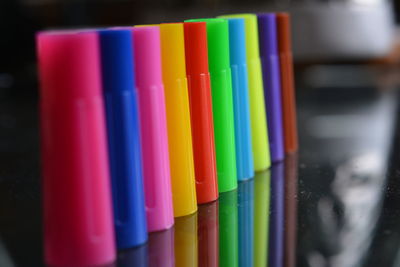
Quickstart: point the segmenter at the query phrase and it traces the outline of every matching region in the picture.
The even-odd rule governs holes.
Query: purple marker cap
[[[264,94],[267,112],[267,116],[269,139],[271,158],[273,162],[281,161],[284,157],[283,126],[281,99],[281,92],[280,75],[278,50],[276,16],[275,14],[270,13],[268,14],[259,14],[258,16],[259,41],[260,53],[262,68],[264,88]]]
[[[260,33],[259,38],[260,42],[263,46],[263,47],[260,51],[260,57],[267,57],[271,55],[273,55],[277,56],[278,54],[277,30],[276,27],[276,15],[272,13],[268,13],[266,14],[262,14],[258,15],[259,33]]]

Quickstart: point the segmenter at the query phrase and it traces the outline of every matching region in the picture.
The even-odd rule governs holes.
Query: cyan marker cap
[[[246,55],[248,71],[249,88],[250,110],[252,141],[254,167],[255,171],[261,171],[270,167],[271,163],[270,158],[268,134],[264,96],[261,61],[260,59],[259,52],[258,29],[257,16],[253,14],[234,14],[230,15],[219,16],[226,19],[231,18],[240,18],[244,19],[245,23],[246,47]]]
[[[248,76],[246,58],[246,50],[245,27],[244,19],[240,18],[228,18],[229,28],[230,62],[232,77],[232,83],[234,107],[235,130],[236,152],[237,175],[238,181],[252,178],[254,175],[254,167],[251,134],[249,99]]]

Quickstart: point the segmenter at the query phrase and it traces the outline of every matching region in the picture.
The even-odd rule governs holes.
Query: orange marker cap
[[[284,133],[285,153],[292,153],[298,150],[298,140],[297,125],[296,110],[295,89],[294,80],[293,61],[291,48],[290,27],[290,16],[286,13],[277,13],[278,44],[280,64],[281,78],[282,100],[283,121],[284,129]]]

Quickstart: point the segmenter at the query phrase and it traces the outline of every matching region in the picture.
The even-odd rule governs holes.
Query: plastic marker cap
[[[228,15],[223,15],[218,17],[227,19],[232,18],[240,18],[245,20],[246,36],[246,47],[247,59],[248,61],[252,59],[258,59],[260,55],[259,52],[258,35],[258,31],[257,16],[254,14],[232,14]]]
[[[185,45],[186,59],[186,67],[187,75],[194,75],[205,74],[209,73],[208,55],[207,30],[206,26],[206,22],[185,22],[184,25]]]
[[[175,65],[166,69],[162,68],[163,74],[163,81],[172,82],[176,82],[178,80],[186,79],[185,51],[184,42],[184,34],[183,23],[165,23],[165,24],[159,24],[160,30],[162,61],[163,67],[171,65],[167,65],[172,63]]]
[[[184,31],[182,22],[173,24],[160,24],[162,67],[163,78],[165,89],[165,94],[168,134],[171,175],[172,192],[174,211],[174,217],[185,216],[194,213],[197,209],[194,167],[189,102],[186,74],[184,39]]]
[[[188,22],[206,22],[207,28],[208,53],[209,63],[209,69],[210,73],[216,72],[230,68],[229,55],[229,35],[228,22],[223,19],[217,19],[211,18],[209,19],[198,19],[188,20]]]
[[[166,229],[172,226],[174,221],[173,216],[168,145],[165,105],[164,89],[162,81],[161,64],[160,31],[158,27],[150,26],[152,27],[141,27],[133,29],[134,43],[134,53],[136,72],[136,81],[139,99],[142,144],[143,168],[145,191],[145,198],[148,228],[150,232]]]
[[[282,104],[279,63],[278,48],[276,22],[276,18],[275,14],[262,14],[258,16],[260,51],[263,72],[264,92],[267,114],[267,119],[269,136],[269,140],[271,156],[273,162],[279,161],[284,158],[284,143],[282,109]]]
[[[41,32],[37,36],[40,82],[40,96],[41,145],[43,168],[44,242],[45,263],[52,266],[88,266],[101,265],[113,262],[116,256],[112,215],[112,208],[106,137],[106,131],[102,93],[98,35],[94,32],[67,32]]]
[[[298,143],[297,124],[296,111],[295,88],[294,82],[293,61],[291,48],[290,27],[290,16],[286,13],[278,13],[277,16],[278,42],[280,61],[282,96],[283,116],[285,143],[285,153],[292,153],[298,150]]]
[[[276,13],[277,24],[278,28],[277,28],[279,40],[278,48],[280,53],[285,52],[292,53],[291,40],[290,20],[290,16],[288,13],[282,12],[280,13]]]
[[[142,166],[138,104],[134,78],[132,30],[122,29],[100,30],[100,39],[102,66],[103,88],[105,96],[110,165],[114,208],[114,222],[118,248],[122,249],[127,248],[145,243],[147,239],[147,234]]]
[[[246,45],[244,20],[240,18],[228,19],[229,25],[230,55],[230,60],[232,75],[232,82],[234,105],[235,127],[236,154],[237,170],[237,174],[238,180],[243,180],[251,178],[254,176],[254,165],[252,152],[250,116],[248,81],[248,77],[246,59]]]
[[[258,22],[259,37],[260,51],[260,58],[271,56],[278,56],[278,45],[276,24],[276,15],[273,13],[266,13],[264,14],[257,14]]]
[[[195,19],[188,22],[207,22],[207,30],[209,68],[211,77],[212,97],[215,141],[217,161],[218,183],[219,192],[224,192],[236,189],[237,185],[235,142],[234,124],[233,103],[231,74],[229,58],[229,33],[228,22],[223,19]]]
[[[37,34],[38,54],[40,67],[41,89],[41,98],[45,104],[52,102],[65,101],[82,98],[89,98],[101,95],[101,78],[100,74],[84,68],[85,66],[92,67],[99,63],[99,58],[91,53],[85,56],[84,53],[90,48],[99,49],[95,43],[98,39],[97,33],[93,31],[87,31],[83,32],[70,30],[72,31],[45,31]],[[65,62],[67,73],[58,70],[62,67],[54,65],[59,62]],[[74,71],[74,67],[82,60],[79,58],[87,58],[83,67],[80,67]],[[97,69],[101,66],[94,67]]]
[[[196,186],[197,202],[200,204],[215,201],[218,197],[218,185],[216,167],[216,162],[212,105],[210,77],[208,70],[207,33],[205,22],[185,22],[184,25],[186,68],[188,80],[192,134]]]
[[[157,91],[163,91],[163,87],[161,67],[161,54],[160,41],[159,26],[146,26],[136,27],[136,25],[133,29],[134,49],[135,53],[134,57],[136,62],[135,69],[136,85],[137,83],[138,90],[145,90],[150,89],[150,86],[157,85]],[[136,54],[136,52],[143,52],[140,54]],[[139,69],[138,64],[141,64]]]
[[[254,158],[254,167],[255,171],[260,171],[269,168],[271,163],[270,158],[267,124],[264,97],[261,62],[259,56],[258,34],[257,17],[253,14],[238,14],[234,15],[225,15],[220,17],[227,18],[242,18],[245,20],[246,42],[246,52],[248,72],[249,84],[250,110],[253,154]]]

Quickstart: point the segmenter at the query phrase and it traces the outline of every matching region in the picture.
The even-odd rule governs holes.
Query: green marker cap
[[[230,68],[229,53],[229,28],[228,21],[224,19],[218,18],[209,18],[205,19],[191,19],[186,22],[206,22],[207,27],[208,45],[209,63],[209,67],[210,73],[219,71]]]

